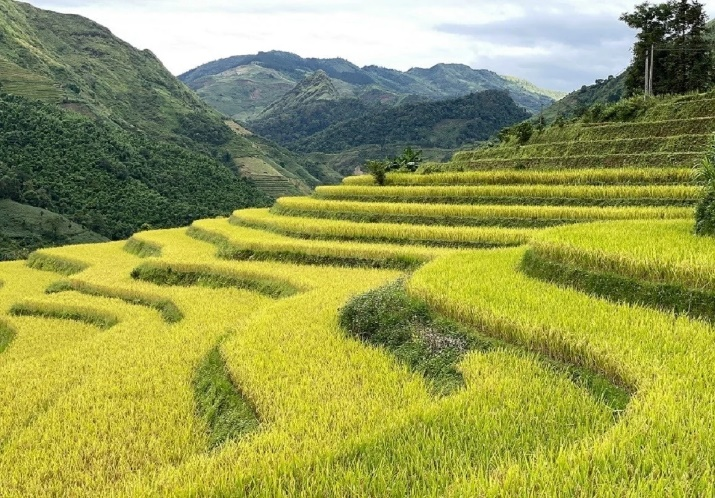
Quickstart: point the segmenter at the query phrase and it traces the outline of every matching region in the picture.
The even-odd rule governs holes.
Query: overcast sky
[[[29,0],[33,5],[55,11],[80,14],[108,27],[116,35],[141,49],[148,48],[159,57],[170,71],[177,75],[206,62],[225,57],[274,50],[290,51],[304,57],[342,57],[360,66],[372,64],[402,70],[414,67],[430,67],[438,63],[464,63],[476,69],[489,69],[501,74],[517,76],[549,89],[570,91],[612,74],[617,75],[629,64],[635,32],[618,20],[621,13],[632,10],[638,2],[631,0],[440,0],[306,0],[300,1],[268,0]],[[715,0],[702,2],[712,17]]]

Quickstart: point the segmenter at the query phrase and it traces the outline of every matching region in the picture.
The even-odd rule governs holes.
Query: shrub
[[[715,236],[715,134],[709,147],[701,161],[700,166],[697,171],[697,179],[704,182],[706,186],[705,195],[697,207],[696,214],[696,223],[695,230],[697,234]]]

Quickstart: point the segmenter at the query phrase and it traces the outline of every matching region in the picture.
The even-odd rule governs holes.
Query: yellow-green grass
[[[695,205],[703,195],[703,188],[698,186],[682,185],[607,186],[515,185],[480,186],[357,186],[340,185],[316,187],[315,197],[320,199],[395,202],[448,203],[471,204],[511,204],[592,205],[679,205],[684,206]]]
[[[82,261],[87,268],[75,277],[91,284],[165,295],[184,311],[185,319],[169,326],[155,311],[113,299],[68,292],[46,296],[43,291],[57,276],[15,263],[0,265],[0,275],[6,284],[0,295],[2,309],[19,298],[41,297],[58,305],[112,309],[121,322],[105,332],[77,323],[26,317],[10,317],[18,337],[0,359],[2,386],[0,463],[3,469],[3,494],[20,496],[61,495],[71,496],[185,494],[281,495],[350,494],[398,496],[436,494],[476,467],[488,472],[515,452],[555,451],[563,445],[606,430],[612,422],[609,410],[564,378],[530,358],[501,352],[471,355],[463,363],[468,388],[454,396],[436,403],[424,379],[407,371],[388,354],[347,337],[337,326],[336,310],[348,297],[397,278],[397,272],[286,265],[273,263],[216,261],[211,245],[188,238],[181,230],[139,233],[138,238],[162,247],[162,260],[268,273],[300,284],[308,292],[277,302],[244,291],[195,287],[159,287],[130,279],[131,269],[142,260],[122,250],[122,243],[43,250],[45,257]],[[228,333],[218,349],[231,379],[252,403],[262,422],[258,431],[215,447],[204,420],[197,415],[192,389],[195,371]],[[433,464],[438,455],[445,464],[436,470]]]
[[[227,259],[274,260],[315,264],[322,264],[377,267],[413,268],[442,255],[448,254],[452,249],[435,247],[353,242],[346,242],[297,239],[263,231],[229,224],[225,218],[214,220],[200,220],[193,223],[190,232],[193,237],[212,242],[219,247],[219,255]]]
[[[615,154],[669,153],[692,152],[700,152],[706,149],[712,137],[710,133],[662,137],[625,138],[605,140],[582,140],[546,142],[535,144],[489,147],[468,151],[457,152],[454,156],[454,161],[468,161],[492,158],[513,158],[581,156]]]
[[[715,360],[715,336],[711,327],[703,323],[648,309],[612,303],[526,277],[518,271],[524,248],[499,251],[460,253],[437,260],[417,271],[407,286],[412,293],[427,300],[449,315],[472,324],[496,336],[541,349],[557,357],[590,367],[636,388],[637,394],[613,430],[563,449],[555,455],[539,454],[530,459],[514,459],[489,476],[478,472],[450,488],[450,496],[708,496],[714,492],[715,446],[715,422],[712,407],[715,402],[715,383],[711,368]]]
[[[624,185],[694,184],[694,169],[689,168],[620,168],[606,169],[602,168],[567,170],[504,170],[452,172],[424,174],[388,173],[386,177],[386,185],[400,186],[461,185],[603,185],[619,184]],[[356,186],[365,186],[376,185],[372,175],[349,176],[343,179],[343,185]]]
[[[531,242],[535,253],[548,259],[581,268],[597,271],[613,273],[648,281],[685,286],[694,289],[715,292],[715,239],[694,236],[692,222],[684,220],[643,222],[639,221],[596,223],[579,227],[559,227],[540,234]]]
[[[661,119],[656,121],[642,122],[609,123],[592,125],[580,124],[561,127],[551,127],[543,133],[534,133],[529,141],[530,144],[583,140],[587,141],[598,140],[610,140],[628,138],[666,137],[694,134],[694,135],[707,133],[715,131],[715,115],[700,117],[691,117],[675,119]]]
[[[467,159],[463,160],[456,158],[451,162],[442,164],[432,163],[430,168],[445,171],[493,170],[500,169],[552,169],[605,168],[645,167],[660,168],[689,167],[695,164],[699,159],[703,151],[697,152],[655,152],[635,154],[596,154],[550,157],[546,156],[534,157],[482,158]]]
[[[449,246],[484,247],[520,245],[528,241],[533,233],[531,229],[516,229],[492,227],[453,227],[388,223],[365,223],[337,220],[331,220],[274,215],[266,209],[247,209],[234,212],[230,220],[232,224],[263,229],[305,238],[375,241],[386,241],[404,244],[418,243]]]
[[[559,224],[606,220],[651,219],[693,219],[693,208],[683,207],[597,207],[551,206],[488,205],[452,204],[435,204],[341,201],[322,200],[304,197],[285,197],[277,200],[270,212],[282,215],[291,216],[349,220],[367,222],[388,222],[456,226],[494,225],[507,226],[547,226]]]

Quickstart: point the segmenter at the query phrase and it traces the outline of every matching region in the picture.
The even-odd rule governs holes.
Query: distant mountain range
[[[332,81],[335,91],[330,99],[355,98],[367,104],[396,104],[418,100],[435,100],[453,98],[485,90],[506,90],[517,104],[534,114],[565,94],[541,89],[525,81],[510,77],[501,76],[489,70],[471,68],[461,64],[439,64],[427,69],[414,68],[405,72],[376,66],[359,67],[344,59],[303,58],[290,52],[272,51],[255,54],[235,56],[205,64],[183,74],[178,77],[201,96],[203,100],[224,114],[240,121],[251,121],[316,71],[323,71]]]

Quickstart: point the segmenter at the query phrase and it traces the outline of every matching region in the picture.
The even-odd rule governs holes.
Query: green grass
[[[160,296],[152,295],[131,290],[106,287],[76,280],[60,281],[56,282],[46,289],[47,294],[59,293],[69,291],[75,291],[85,295],[96,296],[119,299],[129,304],[143,306],[155,309],[161,314],[163,320],[167,323],[176,323],[182,320],[184,316],[178,306],[172,300]]]
[[[76,321],[85,323],[106,330],[119,323],[119,319],[115,315],[89,308],[36,302],[24,302],[13,305],[8,312],[15,316],[27,316],[56,319]]]
[[[0,319],[0,354],[7,349],[16,335],[15,329],[5,322]]]
[[[123,248],[127,252],[142,258],[153,257],[161,257],[162,248],[160,245],[140,240],[133,237],[128,239]]]
[[[192,382],[197,413],[205,422],[208,432],[209,448],[214,449],[228,441],[237,439],[257,430],[260,425],[257,413],[251,404],[237,387],[232,380],[220,351],[220,347],[216,346],[206,355],[194,373]]]
[[[35,252],[29,255],[27,262],[27,266],[31,268],[43,271],[47,271],[65,275],[72,275],[83,271],[89,267],[85,262],[80,261],[39,252]]]
[[[694,318],[715,322],[715,294],[672,284],[661,284],[639,280],[614,273],[593,271],[553,261],[540,256],[532,250],[526,252],[520,269],[528,276],[558,285],[568,286],[595,296],[615,301],[656,308],[668,312],[688,315]]]
[[[425,377],[434,395],[446,396],[465,386],[458,365],[469,351],[488,352],[498,350],[508,350],[531,356],[534,352],[487,335],[472,327],[466,327],[441,315],[433,310],[423,301],[408,294],[401,280],[383,287],[352,298],[339,312],[340,325],[350,334],[370,344],[387,350],[412,371]],[[604,376],[585,367],[558,361],[542,353],[537,355],[538,361],[548,368],[568,378],[578,386],[588,391],[596,400],[605,404],[618,416],[626,409],[631,397],[629,390],[617,385]]]
[[[147,262],[135,268],[131,274],[132,278],[164,286],[203,286],[213,288],[226,288],[230,287],[249,290],[274,298],[284,298],[297,294],[299,289],[286,281],[266,275],[234,272],[215,268],[205,265],[154,263]]]

